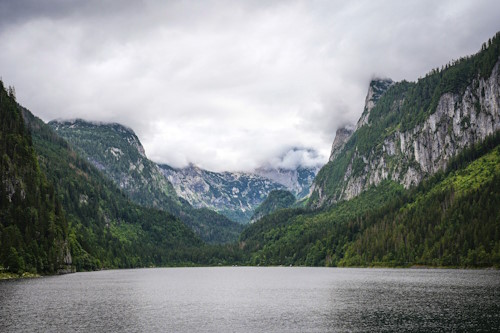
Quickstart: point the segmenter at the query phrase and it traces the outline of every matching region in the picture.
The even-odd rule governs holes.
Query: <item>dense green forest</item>
[[[327,209],[319,210],[293,209],[282,210],[263,218],[246,229],[240,236],[240,243],[250,255],[250,264],[271,265],[369,266],[377,265],[388,266],[401,266],[420,265],[470,267],[487,266],[500,266],[500,182],[500,132],[481,143],[465,150],[451,161],[447,169],[422,182],[418,187],[408,190],[403,189],[401,185],[388,181],[370,189],[354,199],[341,202]]]
[[[251,219],[252,221],[256,221],[266,215],[268,215],[280,209],[289,208],[295,203],[296,199],[294,195],[290,191],[284,190],[272,190],[269,194],[265,200],[256,208]]]
[[[40,170],[30,136],[24,125],[23,118],[16,102],[13,88],[6,89],[0,80],[0,147],[2,156],[0,163],[1,184],[0,189],[0,266],[14,273],[21,273],[25,271],[36,273],[53,273],[65,266],[64,260],[68,250],[68,223],[55,189]]]

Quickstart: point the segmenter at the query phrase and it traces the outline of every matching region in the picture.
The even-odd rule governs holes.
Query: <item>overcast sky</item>
[[[326,162],[337,127],[357,121],[362,111],[369,81],[374,77],[389,77],[395,80],[413,80],[453,59],[477,52],[485,41],[500,30],[500,1],[400,1],[140,1],[0,0],[0,74],[5,84],[15,86],[18,101],[44,120],[75,118],[121,123],[134,129],[151,159],[178,167],[193,163],[211,170],[250,170],[268,162],[279,165],[279,156],[285,156],[285,165]],[[308,150],[287,152],[293,147],[314,149],[317,153]]]

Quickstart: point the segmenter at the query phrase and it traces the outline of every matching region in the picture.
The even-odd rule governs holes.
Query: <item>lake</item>
[[[378,331],[389,332],[412,331],[500,331],[500,271],[492,270],[390,269],[301,268],[297,267],[215,267],[211,268],[162,268],[101,271],[31,279],[0,282],[0,332],[245,332],[367,332]]]

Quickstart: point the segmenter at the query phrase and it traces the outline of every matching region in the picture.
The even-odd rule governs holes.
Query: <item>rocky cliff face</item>
[[[356,126],[356,130],[365,125],[368,124],[371,110],[375,107],[376,104],[379,99],[394,83],[391,79],[385,78],[387,79],[373,79],[370,83],[367,95],[365,99],[365,105],[363,113],[358,121]]]
[[[321,166],[309,167],[298,166],[297,168],[293,169],[261,167],[255,170],[255,174],[262,176],[284,186],[289,191],[293,193],[296,197],[299,200],[309,195],[310,189],[316,175]]]
[[[355,131],[349,128],[344,127],[342,128],[337,129],[335,139],[334,137],[334,142],[333,142],[330,156],[329,161],[333,161],[338,155],[342,150],[342,149],[353,133]]]
[[[265,200],[271,191],[288,189],[300,200],[309,194],[310,187],[319,168],[311,168],[299,167],[293,170],[269,167],[256,169],[254,173],[244,172],[211,172],[192,165],[185,168],[176,169],[166,165],[160,165],[161,170],[166,178],[171,182],[177,193],[195,207],[200,208],[205,207],[216,211],[239,223],[248,223],[257,207]]]
[[[267,196],[272,190],[283,189],[284,186],[267,178],[252,173],[236,172],[222,172],[220,173],[208,171],[192,165],[185,168],[177,169],[171,167],[167,165],[160,165],[161,170],[164,175],[173,185],[178,194],[185,199],[196,208],[206,207],[217,211],[235,221],[242,223],[247,223],[250,219],[254,210]]]
[[[390,79],[373,79],[370,83],[367,95],[365,99],[365,106],[362,114],[355,127],[348,126],[337,129],[335,138],[332,147],[329,161],[333,161],[340,153],[346,143],[354,132],[365,125],[369,125],[369,119],[371,110],[374,108],[379,98],[395,83]]]
[[[143,205],[161,208],[171,201],[178,201],[177,196],[173,187],[163,175],[157,165],[146,157],[143,146],[133,130],[122,125],[114,123],[102,123],[79,120],[53,121],[48,124],[71,144],[96,167],[115,182],[118,186],[130,195],[133,200]]]
[[[489,76],[474,75],[463,91],[442,93],[438,98],[437,106],[425,118],[409,128],[405,122],[388,122],[386,128],[370,128],[372,121],[371,112],[376,107],[379,100],[383,100],[385,111],[396,116],[410,112],[407,101],[409,93],[401,88],[390,89],[395,84],[387,79],[375,93],[373,81],[370,86],[364,111],[357,125],[354,134],[342,129],[337,133],[329,162],[319,174],[312,190],[312,206],[316,207],[355,197],[372,185],[377,185],[387,179],[395,181],[407,188],[418,183],[424,178],[445,168],[449,160],[464,148],[474,143],[482,141],[487,136],[500,130],[500,61],[497,61]],[[379,131],[381,135],[373,142],[366,142],[370,131]],[[420,83],[416,83],[414,91],[419,91],[417,88]],[[386,92],[392,96],[383,97]],[[409,114],[407,118],[400,119],[408,119],[413,116]],[[398,90],[405,92],[400,94]]]

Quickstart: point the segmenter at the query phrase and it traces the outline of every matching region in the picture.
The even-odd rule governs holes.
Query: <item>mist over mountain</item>
[[[252,172],[211,172],[192,165],[188,167],[179,169],[173,168],[167,165],[159,165],[163,173],[172,184],[179,195],[195,207],[204,207],[212,209],[236,221],[243,223],[248,223],[253,215],[255,210],[267,197],[271,191],[287,189],[295,195],[296,199],[300,200],[308,196],[315,176],[323,164],[322,160],[314,150],[293,148],[281,156],[273,159],[261,167],[256,169]]]

